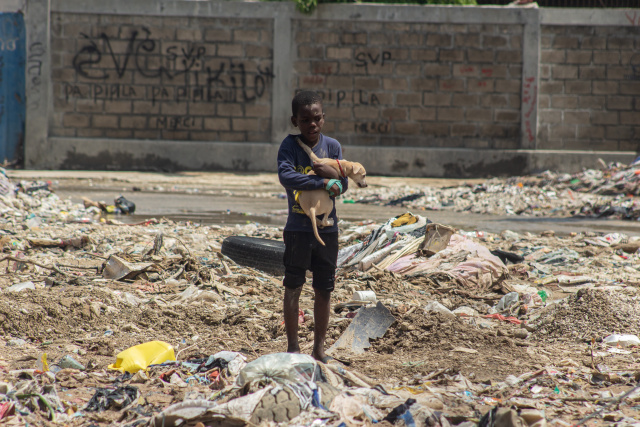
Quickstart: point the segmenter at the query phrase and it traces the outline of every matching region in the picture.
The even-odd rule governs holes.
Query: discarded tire
[[[274,395],[269,392],[267,392],[258,404],[252,415],[250,422],[251,424],[260,425],[263,423],[273,422],[280,423],[287,422],[299,415],[301,411],[299,399],[292,390],[285,386]],[[325,408],[329,407],[334,397],[340,393],[338,389],[327,383],[318,382],[317,385],[320,390],[320,401]]]
[[[224,239],[221,249],[222,254],[230,258],[238,264],[258,269],[274,275],[284,275],[283,257],[285,247],[283,242],[275,240],[242,236],[231,236]]]

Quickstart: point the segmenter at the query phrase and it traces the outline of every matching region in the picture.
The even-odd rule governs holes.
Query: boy
[[[324,346],[330,313],[330,297],[334,287],[338,248],[338,231],[334,197],[345,192],[348,187],[348,178],[343,178],[330,166],[319,164],[313,165],[309,157],[297,143],[295,139],[298,135],[288,135],[281,144],[277,158],[279,180],[286,190],[288,201],[288,218],[283,234],[285,245],[284,263],[285,267],[285,276],[283,282],[285,289],[283,308],[288,343],[287,352],[299,353],[298,328],[299,300],[307,269],[313,273],[313,286],[315,295],[314,308],[314,346],[311,354],[315,359],[325,363],[333,358],[325,354]],[[339,142],[321,133],[324,122],[322,98],[316,93],[311,91],[301,91],[292,100],[292,124],[300,130],[300,138],[320,158],[342,159],[342,152]],[[330,192],[334,206],[330,216],[333,220],[333,226],[319,230],[326,245],[322,246],[314,237],[311,222],[296,201],[297,191],[313,190],[323,188]],[[316,175],[306,175],[312,168]]]

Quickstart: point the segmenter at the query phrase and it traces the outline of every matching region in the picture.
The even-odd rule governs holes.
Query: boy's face
[[[314,103],[314,104],[303,106],[299,109],[297,115],[291,117],[291,121],[294,126],[298,127],[305,143],[313,146],[318,141],[320,133],[324,124],[324,115],[322,105],[318,103]]]

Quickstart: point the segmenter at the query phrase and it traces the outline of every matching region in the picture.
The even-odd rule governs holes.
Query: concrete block
[[[410,108],[409,119],[413,121],[432,121],[436,120],[436,108],[430,107],[418,107],[414,108]]]
[[[604,138],[605,132],[605,126],[593,126],[586,124],[588,125],[578,125],[577,130],[578,128],[578,138],[583,139],[600,139]]]
[[[432,79],[417,78],[409,80],[410,88],[412,90],[432,92],[435,91],[437,84],[438,80],[434,78]]]
[[[394,129],[395,133],[402,135],[416,135],[420,134],[421,127],[420,123],[416,122],[394,122]]]
[[[591,123],[597,125],[619,125],[619,117],[618,112],[608,112],[604,111],[602,112],[594,112],[591,116]]]
[[[494,80],[490,79],[467,79],[467,91],[470,93],[483,93],[494,92]]]
[[[471,107],[478,106],[479,102],[479,98],[478,95],[470,94],[453,94],[451,106],[462,107]]]
[[[588,50],[576,50],[578,51],[571,50],[567,50],[566,56],[566,60],[567,64],[590,64],[592,60],[593,52]]]
[[[632,110],[634,105],[634,97],[630,96],[607,96],[606,107],[611,110]]]
[[[576,109],[578,102],[578,96],[553,95],[551,97],[551,107],[559,109]]]
[[[447,62],[459,62],[464,61],[465,51],[463,50],[455,49],[451,50],[447,49],[441,49],[438,55],[440,61]]]
[[[508,106],[508,100],[506,96],[502,95],[493,94],[491,95],[487,95],[480,98],[480,102],[482,106],[491,107],[503,107]]]
[[[395,67],[395,75],[400,76],[415,76],[420,74],[421,64],[414,64],[416,63],[406,64],[398,63]]]
[[[496,52],[496,61],[500,63],[522,63],[522,51],[516,50],[502,50]]]
[[[414,61],[435,61],[437,58],[437,51],[433,48],[431,49],[411,49],[411,59]]]
[[[103,131],[106,138],[123,139],[130,138],[134,135],[132,130],[122,129],[107,129]]]
[[[484,50],[468,49],[467,52],[467,58],[468,62],[473,63],[493,63],[495,58],[495,51],[491,50]]]
[[[62,120],[62,126],[70,128],[80,128],[89,127],[90,123],[90,115],[85,114],[69,113],[64,113]]]
[[[451,66],[447,64],[448,65],[432,64],[425,64],[423,74],[425,76],[430,76],[451,77]]]
[[[593,56],[593,63],[595,64],[616,65],[620,64],[620,51],[594,51]]]
[[[593,36],[589,37],[583,37],[580,42],[580,48],[582,49],[601,50],[606,49],[607,39],[603,37],[598,37]]]
[[[451,137],[474,137],[479,136],[477,125],[473,124],[451,124]],[[468,147],[474,143],[468,141],[464,146]]]
[[[640,112],[635,111],[629,112],[623,111],[619,113],[620,124],[625,125],[639,125],[640,123]]]
[[[205,130],[226,131],[231,130],[231,119],[227,118],[212,117],[204,118],[203,126]]]
[[[465,118],[467,122],[489,122],[493,120],[492,115],[492,110],[484,108],[473,108],[465,110]]]
[[[459,48],[463,47],[467,47],[478,48],[481,46],[481,35],[477,33],[465,34],[461,34],[459,33],[454,35],[454,45]]]
[[[592,85],[593,87],[591,92],[595,95],[602,95],[615,94],[619,93],[619,83],[616,81],[593,81]]]
[[[349,32],[351,33],[346,33],[342,34],[342,38],[341,43],[344,45],[350,44],[361,45],[368,45],[368,32],[357,32],[353,33]]]
[[[551,70],[553,79],[576,79],[578,76],[578,67],[573,65],[554,65]]]
[[[91,125],[95,128],[118,128],[118,115],[96,115],[98,114],[92,116]]]
[[[519,123],[521,118],[520,115],[520,111],[498,110],[495,112],[496,122],[504,122]]]
[[[76,129],[76,133],[75,136],[77,137],[90,138],[94,138],[103,137],[104,135],[104,130],[100,129],[90,128],[84,128],[80,129]]]
[[[584,109],[599,110],[604,109],[606,97],[602,96],[578,96],[579,106],[580,109]]]
[[[540,123],[547,124],[555,124],[562,123],[562,115],[561,111],[555,110],[545,110],[547,109],[539,111],[539,119]]]
[[[507,80],[499,79],[495,81],[495,91],[502,93],[520,93],[522,85],[521,81],[515,80]]]
[[[449,48],[453,47],[453,39],[452,35],[446,34],[428,34],[426,40],[426,45],[435,47],[440,48]]]
[[[181,41],[198,42],[203,41],[203,35],[201,29],[180,28],[176,28],[176,39]]]
[[[380,108],[376,106],[370,106],[358,105],[353,107],[353,117],[357,120],[376,120],[380,118]]]
[[[273,54],[272,48],[270,46],[258,45],[254,45],[246,44],[245,47],[246,58],[266,58],[271,59]]]
[[[507,37],[498,35],[482,35],[482,47],[487,48],[502,48],[507,46],[508,42]]]
[[[422,97],[421,93],[398,93],[396,96],[396,100],[395,104],[399,106],[417,106],[421,105],[422,101]]]
[[[450,136],[450,125],[443,123],[434,123],[428,122],[422,124],[422,132],[425,136],[438,137],[446,137]]]
[[[577,49],[579,45],[579,38],[574,36],[557,35],[553,40],[552,47],[556,49]]]
[[[381,85],[381,78],[377,77],[354,77],[354,89],[371,90],[375,90],[380,89]],[[412,80],[413,83],[416,80]]]
[[[621,140],[628,139],[632,139],[634,134],[633,127],[629,126],[606,126],[605,137],[608,139]]]
[[[591,113],[582,111],[564,111],[563,123],[568,124],[584,125],[588,125],[590,122]]]
[[[566,81],[564,84],[564,90],[566,94],[591,94],[592,89],[591,85],[591,81],[575,80],[577,81]]]
[[[349,47],[326,47],[326,59],[353,59],[353,49]]]
[[[423,105],[428,106],[450,106],[451,104],[452,95],[447,93],[437,93],[423,92]]]
[[[464,120],[464,109],[456,107],[438,107],[436,115],[438,121],[452,122],[460,122]]]
[[[259,42],[263,41],[260,30],[253,30],[244,28],[242,29],[234,29],[232,32],[234,42]]]
[[[405,108],[384,108],[382,111],[382,117],[387,120],[406,120],[407,118],[407,109]]]
[[[245,117],[256,118],[262,118],[266,119],[271,117],[271,104],[248,104],[244,106],[245,110]]]
[[[465,81],[462,79],[441,79],[439,82],[439,90],[442,92],[465,92]]]
[[[621,49],[634,50],[634,42],[633,38],[627,37],[609,37],[607,40],[607,49]]]
[[[554,125],[549,127],[549,139],[555,139],[576,138],[576,126],[574,125],[558,124],[560,125]]]
[[[583,66],[579,66],[579,78],[585,80],[598,80],[605,79],[606,75],[606,67],[601,65],[595,66],[597,65],[585,65]]]
[[[560,63],[561,64],[566,62],[566,50],[543,50],[540,55],[540,62],[547,64],[556,64]]]

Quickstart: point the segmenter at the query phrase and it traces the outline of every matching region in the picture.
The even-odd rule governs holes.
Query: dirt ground
[[[241,352],[249,360],[286,349],[281,303],[283,295],[282,278],[236,264],[219,254],[224,237],[239,234],[281,239],[281,228],[261,225],[225,226],[163,220],[135,225],[106,221],[66,221],[59,204],[44,222],[34,227],[27,225],[29,212],[45,217],[40,208],[25,198],[22,213],[6,212],[0,216],[0,289],[0,348],[0,381],[15,385],[22,375],[39,378],[43,353],[52,365],[68,354],[85,366],[87,370],[63,369],[54,376],[67,426],[131,422],[194,396],[207,397],[211,392],[207,387],[181,387],[156,378],[162,372],[150,370],[151,381],[130,382],[140,388],[139,410],[91,412],[82,410],[98,387],[112,387],[120,373],[106,369],[120,351],[144,342],[161,340],[173,345],[178,360],[202,359],[223,350]],[[361,356],[340,350],[335,356],[351,363],[348,369],[364,374],[391,391],[418,393],[467,383],[468,388],[438,394],[439,409],[450,425],[477,421],[495,405],[540,409],[551,425],[571,425],[606,406],[601,415],[586,422],[592,426],[640,418],[640,396],[637,392],[620,404],[612,400],[633,387],[640,378],[640,348],[608,347],[601,340],[612,333],[640,334],[640,319],[638,255],[588,243],[602,234],[579,233],[573,236],[521,234],[517,239],[489,233],[478,240],[489,248],[513,251],[525,256],[541,249],[575,251],[579,258],[548,267],[556,277],[589,275],[589,282],[564,287],[561,279],[541,285],[539,272],[545,269],[533,260],[508,265],[509,274],[489,289],[468,289],[453,281],[422,276],[412,277],[374,269],[366,272],[339,270],[332,305],[350,301],[354,290],[372,290],[396,319],[384,336],[372,341],[369,349]],[[183,174],[178,182],[159,175],[80,172],[66,173],[40,172],[39,180],[53,179],[63,188],[91,186],[109,189],[135,184],[147,188],[204,188],[217,191],[265,193],[280,191],[272,175],[248,176]],[[544,307],[519,306],[513,313],[519,324],[484,317],[509,289],[510,283],[543,289],[550,295]],[[132,262],[149,262],[155,266],[134,279],[111,280],[102,276],[105,261],[113,254]],[[309,354],[313,341],[313,293],[307,284],[300,303],[305,315],[300,331],[302,351]],[[332,313],[327,345],[336,341],[352,320],[347,310]],[[429,301],[437,301],[447,308],[472,307],[478,314],[470,317],[428,312],[424,308]],[[83,236],[89,239],[84,247],[34,245],[34,239],[66,239]],[[43,409],[21,417],[20,422],[53,424]],[[31,281],[36,289],[13,292],[7,290],[11,285]],[[415,180],[420,185],[453,185],[452,180]],[[373,185],[395,185],[401,181],[394,178],[373,178]],[[207,293],[199,298],[190,298],[187,291],[194,285]],[[165,238],[160,252],[150,253],[159,233]],[[33,177],[28,171],[13,171],[14,181]],[[412,185],[413,180],[402,179],[402,185]],[[358,225],[345,222],[344,229]]]

